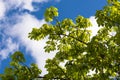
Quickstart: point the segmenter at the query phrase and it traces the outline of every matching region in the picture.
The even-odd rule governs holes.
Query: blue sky
[[[3,73],[4,68],[8,66],[10,61],[10,55],[16,51],[19,50],[24,53],[25,57],[27,62],[25,63],[28,65],[33,62],[36,62],[38,65],[43,71],[42,75],[44,75],[46,72],[44,68],[45,62],[45,61],[47,58],[51,58],[54,56],[55,52],[53,52],[49,54],[45,53],[43,48],[45,45],[45,41],[48,39],[46,39],[39,41],[30,40],[28,37],[28,33],[32,30],[33,27],[39,27],[43,24],[47,22],[44,21],[44,13],[45,9],[51,6],[54,6],[58,8],[59,10],[59,15],[58,19],[61,20],[65,18],[70,18],[74,20],[78,15],[81,15],[90,19],[93,24],[93,28],[90,29],[95,30],[93,33],[93,35],[95,34],[98,28],[96,27],[98,26],[94,17],[96,10],[101,10],[106,3],[106,0],[0,0],[0,73]]]

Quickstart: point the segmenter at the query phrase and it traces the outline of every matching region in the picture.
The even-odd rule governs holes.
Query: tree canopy
[[[57,52],[53,59],[47,59],[45,67],[49,73],[44,76],[48,79],[56,78],[70,80],[109,80],[110,78],[109,79],[110,76],[115,77],[120,76],[120,4],[119,0],[108,0],[108,4],[101,10],[96,11],[95,17],[99,26],[102,26],[98,32],[96,36],[91,37],[91,35],[92,31],[88,28],[92,26],[92,25],[89,19],[79,15],[73,20],[69,18],[66,18],[61,21],[60,22],[57,18],[59,13],[57,8],[52,6],[51,7],[46,9],[45,16],[45,20],[49,23],[44,24],[39,28],[33,28],[32,32],[28,34],[30,39],[39,40],[43,39],[47,37],[48,41],[46,42],[46,46],[44,47],[45,51],[49,53],[56,50]],[[89,70],[94,70],[96,74],[90,75],[87,74],[91,71]],[[53,25],[52,21],[56,21],[55,25],[54,23]],[[62,65],[60,64],[65,63]]]
[[[50,59],[46,60],[46,63],[45,68],[47,69],[48,73],[44,75],[44,80],[48,80],[50,79],[57,78],[61,80],[110,80],[110,77],[120,77],[120,1],[118,0],[108,0],[108,4],[101,10],[96,11],[95,17],[98,25],[103,27],[99,29],[98,33],[94,36],[91,35],[92,31],[88,28],[92,26],[92,24],[89,19],[79,15],[73,20],[69,18],[66,18],[60,21],[56,18],[59,16],[58,10],[56,7],[52,6],[51,7],[46,9],[45,14],[45,19],[47,23],[43,24],[40,28],[33,28],[31,32],[29,34],[29,39],[40,40],[45,38],[49,38],[48,39],[44,48],[46,52],[50,53],[50,52],[55,50],[56,54],[53,59]],[[22,54],[20,52],[16,52],[16,54],[20,54],[19,56],[15,56],[15,54],[13,55],[11,64],[12,68],[6,68],[5,71],[5,75],[1,75],[3,80],[10,80],[8,79],[3,79],[7,76],[10,76],[11,80],[14,78],[18,78],[18,80],[23,80],[28,78],[28,80],[37,77],[39,73],[41,73],[38,68],[35,64],[32,64],[29,68],[25,66],[20,64],[20,63],[25,61]],[[90,75],[89,76],[90,71],[94,71],[94,74]],[[54,20],[56,23],[52,24]],[[27,78],[23,75],[27,75]],[[30,77],[29,79],[28,77],[29,75]]]
[[[25,59],[23,53],[19,52],[21,51],[16,51],[12,56],[11,54],[11,59],[10,66],[5,68],[4,73],[5,74],[0,74],[0,80],[32,80],[39,76],[39,75],[41,72],[41,71],[35,63],[32,63],[30,66],[30,67],[25,64]]]

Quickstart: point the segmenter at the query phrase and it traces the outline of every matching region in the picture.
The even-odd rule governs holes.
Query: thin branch
[[[72,36],[64,34],[49,34],[52,35],[61,35],[65,36],[70,37],[77,40],[78,41],[86,45],[87,45],[89,44],[85,42]]]
[[[54,79],[66,80],[67,79],[61,78],[51,78]],[[37,78],[44,79],[42,78],[46,78],[48,77],[38,76]]]
[[[55,16],[54,19],[58,24],[58,26],[60,29],[61,31],[60,25],[61,27],[61,25],[57,18]]]
[[[88,45],[87,43],[83,41],[72,36],[66,35],[64,35],[72,38],[73,38],[82,43]]]
[[[61,31],[63,30],[59,27],[61,26],[58,19],[55,17],[52,18],[58,23],[58,26],[60,30]],[[54,12],[51,13],[54,14]]]

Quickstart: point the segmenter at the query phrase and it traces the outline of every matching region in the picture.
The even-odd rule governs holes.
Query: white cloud
[[[6,10],[4,2],[1,0],[0,1],[0,20],[5,16],[5,12]]]
[[[48,2],[50,0],[32,0],[35,2]]]
[[[0,33],[2,33],[2,40],[3,40],[2,42],[0,38],[0,45],[2,44],[2,46],[0,46],[0,61],[1,60],[8,58],[9,54],[14,52],[14,51],[18,50],[18,49],[20,45],[20,44],[25,46],[28,52],[29,51],[30,51],[30,55],[33,56],[36,61],[36,62],[40,68],[43,72],[42,75],[46,73],[46,71],[44,67],[45,63],[45,60],[48,58],[52,58],[54,55],[54,53],[48,54],[46,52],[46,55],[43,48],[45,45],[45,43],[47,39],[46,39],[39,41],[30,40],[28,37],[28,33],[31,32],[32,28],[35,27],[39,27],[43,24],[45,23],[44,19],[40,20],[36,19],[35,17],[28,13],[24,14],[23,12],[23,15],[19,15],[16,13],[14,13],[14,17],[10,16],[11,17],[6,17],[8,16],[4,15],[13,9],[17,9],[18,12],[22,12],[22,10],[26,9],[30,11],[36,11],[36,6],[32,5],[33,2],[38,3],[48,2],[50,0],[0,0],[0,20],[4,22],[5,23],[0,24],[0,28],[3,30],[0,30]],[[14,42],[14,40],[16,37],[19,42]],[[13,24],[14,22],[15,20],[15,25]],[[1,47],[6,46],[3,48]],[[4,19],[4,20],[2,19],[3,17]],[[1,32],[5,32],[3,33]]]
[[[0,0],[0,19],[4,17],[5,16],[5,12],[10,10],[13,9],[19,8],[19,10],[22,10],[27,9],[25,10],[33,11],[37,10],[35,6],[32,5],[33,2],[39,3],[48,2],[48,0]],[[39,9],[39,6],[38,7]]]
[[[32,4],[34,2],[40,3],[49,1],[47,0],[7,0],[3,2],[6,4],[7,11],[8,10],[15,8],[18,8],[22,10],[22,9],[26,9],[30,11],[35,11],[36,10]],[[39,7],[39,6],[38,5],[38,7]]]
[[[7,37],[6,41],[5,39],[3,43],[1,43],[1,45],[4,44],[7,44],[4,46],[5,48],[0,50],[0,60],[6,59],[10,53],[12,53],[17,50],[18,50],[18,44],[13,42],[12,40],[13,39],[9,37],[8,39]]]

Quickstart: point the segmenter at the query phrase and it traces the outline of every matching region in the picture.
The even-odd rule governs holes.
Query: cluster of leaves
[[[10,67],[5,68],[4,74],[0,74],[0,79],[5,80],[32,80],[39,76],[39,75],[41,72],[41,71],[36,64],[32,63],[29,68],[26,64],[25,66],[25,62],[24,64],[25,60],[24,56],[20,51],[16,51],[12,56],[11,54],[11,59],[12,59],[10,63]]]
[[[57,52],[54,58],[52,59],[48,59],[46,62],[45,68],[47,68],[48,74],[45,75],[45,76],[47,80],[49,79],[56,78],[68,80],[109,80],[111,76],[114,77],[120,76],[120,4],[119,0],[108,0],[108,5],[106,5],[103,9],[96,12],[96,17],[98,25],[103,27],[98,31],[97,35],[90,38],[91,34],[91,31],[87,28],[91,26],[90,20],[81,16],[76,17],[75,22],[72,19],[66,18],[64,20],[60,21],[55,17],[58,16],[57,8],[53,7],[48,8],[45,13],[45,18],[47,22],[51,22],[52,20],[56,20],[56,24],[45,24],[38,29],[39,28],[33,28],[32,32],[30,33],[29,34],[29,38],[36,40],[40,40],[46,37],[48,37],[48,42],[47,40],[46,45],[44,48],[46,52],[48,52],[56,50]],[[90,70],[94,70],[96,74],[90,75],[88,75],[88,74]],[[63,64],[64,62],[64,66],[60,66],[62,62]],[[114,33],[114,35],[110,34]]]

